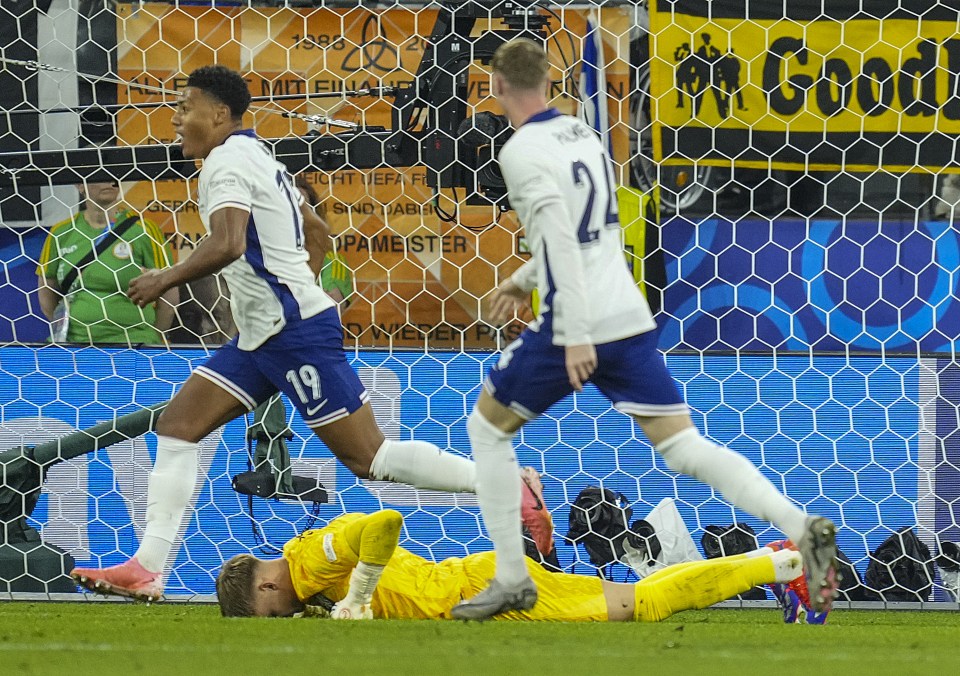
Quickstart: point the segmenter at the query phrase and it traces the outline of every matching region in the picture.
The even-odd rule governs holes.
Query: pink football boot
[[[161,600],[163,596],[163,587],[162,574],[149,572],[134,557],[125,563],[103,569],[74,568],[70,573],[71,577],[81,586],[91,591],[106,595],[116,595],[150,603]]]
[[[539,552],[543,555],[549,554],[554,546],[552,517],[543,500],[543,486],[538,472],[532,467],[522,467],[521,476],[524,486],[522,494],[521,513],[523,525],[527,528]]]

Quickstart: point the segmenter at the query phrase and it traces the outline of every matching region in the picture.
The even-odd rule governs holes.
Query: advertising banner
[[[716,356],[673,355],[667,360],[694,412],[694,421],[709,437],[744,454],[793,500],[842,524],[840,546],[863,571],[865,556],[896,528],[914,525],[921,537],[957,538],[957,443],[938,443],[941,434],[955,438],[956,404],[946,399],[956,388],[956,369],[943,370],[945,393],[937,397],[939,362],[906,357]],[[747,521],[764,542],[782,537],[770,525],[737,512],[701,483],[671,473],[625,415],[613,411],[592,384],[525,427],[517,438],[518,460],[543,472],[546,505],[552,510],[557,533],[566,533],[571,501],[586,485],[601,485],[623,493],[640,519],[664,498],[673,498],[697,543],[705,526]],[[0,448],[38,443],[168,399],[204,354],[198,350],[164,351],[3,347],[0,358]],[[386,506],[403,512],[406,522],[402,545],[435,560],[490,548],[479,528],[479,512],[473,495],[452,495],[379,482],[357,481],[293,414],[290,418],[295,436],[289,447],[294,474],[320,479],[331,495],[313,522],[309,505],[287,500],[254,500],[254,515],[269,545],[278,546],[312,523],[322,523],[347,511],[369,512]],[[52,467],[32,520],[45,541],[67,550],[81,563],[111,565],[134,553],[142,532],[148,479],[155,452],[155,435],[149,435]],[[434,353],[363,351],[352,354],[352,363],[367,388],[378,423],[390,439],[425,439],[456,453],[470,453],[465,421],[494,357],[486,353]],[[167,594],[211,594],[219,565],[234,554],[266,547],[252,535],[247,498],[231,490],[231,477],[249,468],[243,417],[204,440],[200,450],[200,475],[167,588]],[[558,554],[565,567],[578,560],[573,549],[558,540]]]
[[[306,173],[321,198],[320,212],[336,236],[336,249],[353,273],[356,291],[343,316],[347,342],[366,346],[495,348],[519,334],[520,327],[511,324],[503,333],[479,321],[482,298],[522,263],[526,255],[518,249],[519,227],[513,212],[501,213],[493,207],[456,205],[465,196],[444,189],[438,196],[427,184],[424,166]],[[178,92],[192,69],[211,63],[225,64],[246,76],[253,96],[298,95],[304,99],[255,105],[329,115],[366,126],[391,128],[391,103],[376,97],[310,99],[307,95],[382,86],[411,86],[438,14],[436,10],[397,6],[387,10],[353,9],[216,8],[139,3],[118,6],[118,71],[122,79]],[[627,161],[627,125],[629,66],[627,62],[630,13],[621,7],[603,11],[602,29],[595,32],[606,52],[605,89],[615,157],[622,163]],[[140,206],[172,236],[180,255],[187,255],[203,231],[194,199],[196,182],[139,183],[126,193],[130,203]],[[118,117],[118,135],[124,144],[174,142],[171,108],[127,111]],[[307,123],[256,110],[244,119],[265,139],[310,133]],[[495,109],[487,69],[475,60],[468,73],[468,105],[475,111]],[[567,72],[556,71],[551,103],[565,113],[577,112],[568,80],[580,70],[574,66]],[[578,40],[549,40],[552,64],[573,66],[579,61]],[[552,29],[576,37],[586,30],[585,14],[571,11]],[[172,100],[142,89],[119,88],[118,100],[142,102]],[[501,27],[498,21],[478,20],[474,33]],[[442,221],[438,209],[457,215],[453,222]]]
[[[960,39],[956,31],[956,5],[925,0],[915,2],[842,0],[781,2],[730,0],[654,0],[651,4],[651,78],[655,157],[669,164],[689,164],[691,159],[714,165],[806,170],[889,171],[959,171],[960,151],[954,141],[960,131]]]
[[[747,219],[734,222],[717,218],[694,221],[675,217],[664,223],[661,234],[667,273],[659,344],[662,349],[845,352],[866,351],[917,355],[923,353],[955,353],[960,346],[960,284],[954,272],[960,267],[960,233],[947,221],[889,221],[779,219],[775,222]]]

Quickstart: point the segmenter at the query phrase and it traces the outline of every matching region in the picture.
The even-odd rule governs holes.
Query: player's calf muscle
[[[369,404],[365,404],[346,418],[314,429],[314,431],[336,457],[352,472],[359,478],[369,478],[370,468],[377,453],[384,441],[384,437],[376,422]]]

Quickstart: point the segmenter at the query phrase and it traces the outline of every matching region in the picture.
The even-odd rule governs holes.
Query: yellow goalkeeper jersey
[[[495,554],[491,552],[447,559],[438,563],[431,562],[398,546],[386,567],[373,596],[372,609],[376,618],[415,619],[450,619],[450,609],[463,598],[470,598],[484,588],[495,573]],[[307,531],[284,545],[283,555],[289,566],[294,589],[303,602],[319,592],[334,602],[345,597],[352,571],[358,562],[357,555],[346,542],[343,532],[348,525],[367,515],[347,514],[331,521],[325,528]],[[531,611],[507,613],[494,618],[512,620],[601,621],[607,620],[607,609],[600,579],[595,577],[550,573],[529,559],[528,568],[539,589],[539,601]]]

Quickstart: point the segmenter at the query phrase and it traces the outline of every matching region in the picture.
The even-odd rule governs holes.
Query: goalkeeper
[[[398,546],[403,519],[397,511],[385,510],[369,515],[353,513],[335,519],[322,529],[308,531],[286,543],[282,558],[266,561],[244,553],[227,561],[217,579],[218,599],[223,616],[289,616],[333,603],[330,615],[338,619],[451,619],[450,611],[457,603],[480,592],[495,573],[495,553],[487,552],[433,563]],[[557,621],[659,621],[683,610],[707,607],[758,585],[789,582],[802,575],[802,559],[799,553],[787,549],[770,554],[753,553],[674,565],[633,584],[613,583],[596,577],[548,572],[529,558],[525,563],[540,592],[537,603],[529,610],[502,613],[493,619]]]

